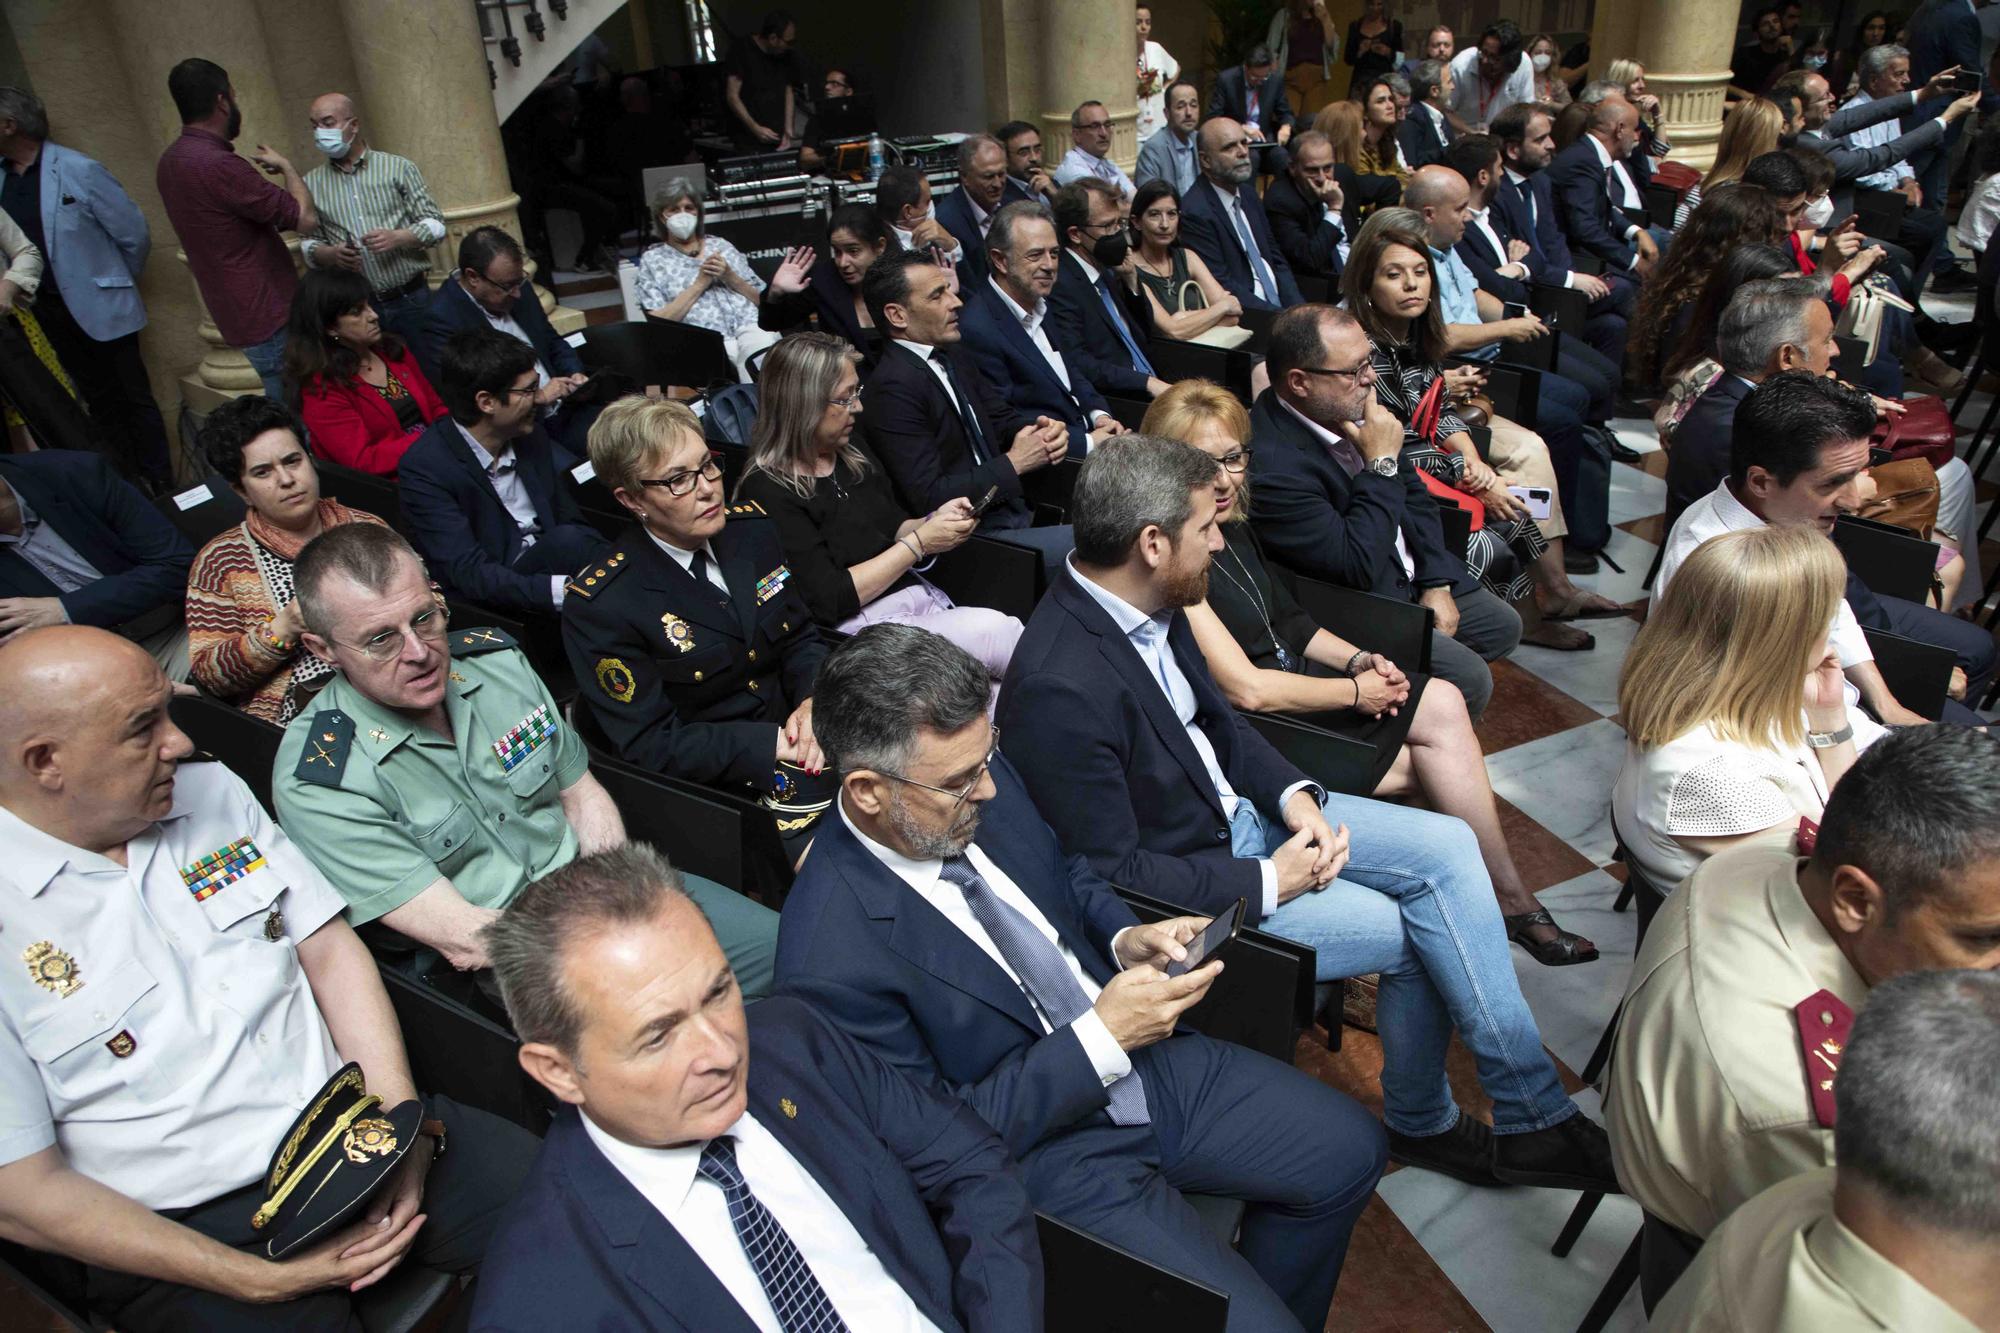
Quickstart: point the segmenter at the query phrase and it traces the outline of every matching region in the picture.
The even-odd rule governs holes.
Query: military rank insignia
[[[1835,1083],[1842,1055],[1854,1021],[1854,1012],[1829,990],[1822,989],[1794,1007],[1794,1014],[1805,1062],[1809,1097],[1817,1124],[1822,1128],[1833,1128],[1836,1121]]]
[[[661,623],[667,640],[680,652],[686,653],[695,647],[691,628],[687,622],[671,612],[662,614]]]
[[[228,885],[265,866],[266,860],[250,838],[244,837],[221,849],[216,850],[181,868],[179,874],[196,901],[204,901]]]
[[[72,956],[45,939],[30,945],[22,954],[30,975],[37,985],[65,999],[84,985],[78,966]]]
[[[761,605],[775,597],[780,593],[790,577],[789,564],[782,564],[777,568],[759,579],[755,586],[755,597],[757,604]]]
[[[503,773],[510,773],[552,738],[557,733],[557,723],[546,704],[536,706],[535,710],[491,745],[502,764]]]
[[[595,667],[595,677],[603,692],[615,701],[622,703],[630,703],[636,695],[636,684],[630,669],[620,658],[606,658],[598,661]]]

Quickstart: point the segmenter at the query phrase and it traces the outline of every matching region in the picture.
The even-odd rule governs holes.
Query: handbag
[[[1904,413],[1890,415],[1878,421],[1870,437],[1871,447],[1889,449],[1893,461],[1922,458],[1934,469],[1946,465],[1955,455],[1956,428],[1946,404],[1938,397],[1927,395],[1903,400]]]
[[[1939,486],[1935,472],[1929,462],[1912,457],[1872,467],[1868,474],[1876,489],[1876,494],[1857,509],[1857,516],[1902,528],[1925,540],[1931,540],[1935,534],[1939,502]]]
[[[1851,338],[1864,344],[1863,366],[1873,365],[1881,349],[1883,313],[1892,306],[1914,315],[1915,308],[1893,292],[1886,279],[1872,274],[1851,288],[1849,299],[1836,324],[1835,335]]]
[[[1409,431],[1431,447],[1443,449],[1437,442],[1437,433],[1443,412],[1445,383],[1442,375],[1436,375],[1412,412]],[[1484,528],[1485,508],[1483,502],[1432,474],[1423,467],[1415,467],[1417,476],[1435,500],[1454,504],[1471,513],[1471,530],[1476,532]]]

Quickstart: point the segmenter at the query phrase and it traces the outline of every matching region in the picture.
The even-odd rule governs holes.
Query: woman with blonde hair
[[[856,350],[833,334],[805,332],[789,335],[768,353],[759,381],[760,403],[749,447],[748,464],[734,498],[753,505],[774,522],[787,558],[788,575],[817,622],[851,634],[866,625],[891,621],[917,625],[957,642],[986,666],[997,686],[1023,628],[1017,619],[987,608],[959,606],[919,574],[934,557],[961,546],[973,533],[978,519],[966,498],[954,498],[927,515],[912,517],[903,510],[885,471],[854,435],[862,408]]]
[[[1678,232],[1699,205],[1704,193],[1711,193],[1721,184],[1741,180],[1750,162],[1763,154],[1777,149],[1783,126],[1783,113],[1776,104],[1763,97],[1754,97],[1735,104],[1725,119],[1718,143],[1714,165],[1698,184],[1690,188],[1676,209],[1673,229]]]
[[[1247,711],[1297,714],[1317,726],[1375,745],[1375,765],[1358,790],[1385,799],[1413,797],[1430,808],[1462,819],[1473,829],[1511,937],[1547,966],[1586,962],[1597,956],[1592,942],[1560,930],[1527,890],[1508,851],[1481,752],[1462,695],[1449,681],[1405,672],[1381,654],[1367,652],[1316,622],[1270,574],[1250,521],[1250,417],[1237,397],[1207,380],[1181,380],[1152,403],[1142,425],[1143,433],[1181,440],[1209,454],[1218,464],[1216,495],[1223,545],[1211,559],[1207,598],[1185,612],[1210,672],[1234,707]]]
[[[1619,692],[1620,717],[1628,736],[1627,755],[1611,796],[1614,827],[1641,870],[1662,887],[1680,882],[1708,856],[1749,839],[1782,839],[1796,830],[1801,817],[1817,820],[1834,785],[1864,747],[1883,733],[1878,724],[1847,708],[1840,665],[1827,640],[1845,588],[1845,565],[1832,543],[1811,524],[1755,527],[1714,537],[1690,554],[1657,600],[1625,661]]]
[[[1560,46],[1549,33],[1537,33],[1529,39],[1523,49],[1533,65],[1534,100],[1558,108],[1568,105],[1573,98],[1567,82],[1562,76]]]

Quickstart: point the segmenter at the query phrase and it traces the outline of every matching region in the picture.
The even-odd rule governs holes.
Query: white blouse
[[[663,241],[646,250],[639,261],[636,286],[640,309],[649,311],[663,308],[693,284],[699,272],[702,257],[685,254]],[[680,318],[680,322],[734,337],[758,325],[758,305],[717,280],[709,286]],[[765,287],[736,246],[719,236],[704,236],[704,251],[719,254],[727,265],[760,292]]]
[[[1177,61],[1157,42],[1148,39],[1136,62],[1137,79],[1152,90],[1138,99],[1137,140],[1142,144],[1165,125],[1164,92],[1167,85],[1180,76],[1180,68]]]

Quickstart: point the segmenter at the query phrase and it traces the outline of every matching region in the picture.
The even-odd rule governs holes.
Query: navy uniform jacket
[[[1550,184],[1557,197],[1558,223],[1575,246],[1601,258],[1609,267],[1621,270],[1630,269],[1637,248],[1624,237],[1633,220],[1611,201],[1608,168],[1600,166],[1596,148],[1586,135],[1556,155],[1547,170]],[[1635,177],[1634,184],[1643,194],[1644,184]]]
[[[1310,577],[1410,602],[1423,587],[1449,586],[1455,595],[1467,594],[1479,585],[1444,544],[1437,504],[1408,463],[1401,464],[1396,478],[1383,478],[1364,470],[1350,478],[1320,439],[1282,407],[1273,390],[1266,390],[1253,405],[1250,478],[1259,503],[1258,536],[1275,561]],[[1393,543],[1400,527],[1415,567],[1414,587],[1404,572]]]
[[[1112,883],[1132,885],[1194,913],[1219,914],[1238,898],[1249,899],[1248,921],[1262,917],[1262,881],[1258,861],[1233,856],[1228,822],[1214,784],[1158,680],[1119,627],[1066,568],[1034,611],[1014,652],[1000,692],[997,718],[1009,757],[1062,846],[1085,857],[1093,869]],[[1175,615],[1168,630],[1168,646],[1195,695],[1196,718],[1232,788],[1260,811],[1275,817],[1283,790],[1306,779],[1238,715],[1211,677],[1184,616]]]
[[[443,282],[431,295],[421,328],[413,344],[422,368],[433,385],[441,383],[441,357],[446,344],[459,331],[494,328],[484,311],[453,277]],[[583,373],[584,369],[576,351],[555,331],[541,307],[533,283],[527,283],[516,300],[510,314],[526,335],[548,376],[557,377]]]
[[[986,440],[983,449],[971,440],[963,417],[939,378],[917,353],[893,339],[886,341],[881,359],[866,383],[861,424],[873,453],[884,465],[905,508],[913,514],[929,512],[960,496],[976,501],[993,487],[1000,492],[979,523],[982,531],[1031,527],[1034,513],[1024,497],[1020,479],[1006,453],[1020,427],[1032,424],[1033,417],[1007,405],[963,345],[938,346],[932,355],[949,359],[956,382],[968,396]]]
[[[780,996],[749,1006],[748,1107],[841,1208],[887,1271],[940,1330],[974,1333],[1035,1333],[1044,1326],[1042,1268],[1031,1202],[1002,1144],[972,1110],[904,1078],[800,1002]],[[485,1256],[471,1323],[481,1333],[571,1329],[607,1333],[755,1333],[756,1326],[675,1229],[594,1145],[574,1108],[564,1108],[552,1124],[525,1185],[504,1216]]]
[[[960,315],[961,338],[989,382],[1002,387],[1007,405],[1026,418],[1045,415],[1068,425],[1071,456],[1082,458],[1094,413],[1109,411],[1097,387],[1092,383],[1074,349],[1067,347],[1049,317],[1041,327],[1062,359],[1070,382],[1067,389],[988,280],[962,288],[965,303]]]
[[[1025,993],[1002,967],[861,844],[843,818],[828,816],[792,889],[781,918],[776,969],[783,989],[806,1000],[917,1082],[949,1090],[995,1127],[1016,1157],[1105,1110],[1110,1099],[1078,1037],[1067,1025],[1047,1034]],[[1109,950],[1117,931],[1138,924],[1132,910],[1080,857],[1066,857],[1011,765],[1001,756],[990,768],[998,792],[983,807],[975,842],[1036,905],[1096,983],[1106,984],[1117,970]]]
[[[1050,324],[1060,346],[1069,349],[1100,393],[1109,393],[1141,402],[1150,402],[1146,374],[1136,368],[1095,287],[1077,259],[1066,250],[1059,258],[1056,283],[1048,299]],[[1155,327],[1149,304],[1144,295],[1128,292],[1116,273],[1104,274],[1130,333],[1143,352]]]
[[[138,490],[118,476],[101,455],[76,451],[45,450],[0,456],[0,478],[25,499],[35,515],[104,576],[70,593],[63,593],[12,547],[0,548],[0,597],[59,597],[72,623],[114,628],[155,612],[182,606],[194,553],[186,539]]]
[[[1203,258],[1218,282],[1237,297],[1245,308],[1277,309],[1303,302],[1284,252],[1278,244],[1264,208],[1250,183],[1237,186],[1237,194],[1253,237],[1263,258],[1270,266],[1279,289],[1276,302],[1257,299],[1251,266],[1233,222],[1205,176],[1185,192],[1181,203],[1182,241]]]
[[[771,789],[779,727],[810,693],[826,649],[798,592],[791,587],[777,533],[755,505],[738,505],[709,546],[732,595],[726,607],[636,524],[615,543],[615,555],[580,572],[568,585],[562,613],[563,640],[583,701],[619,756],[651,770],[714,785],[751,784],[761,792]]]

